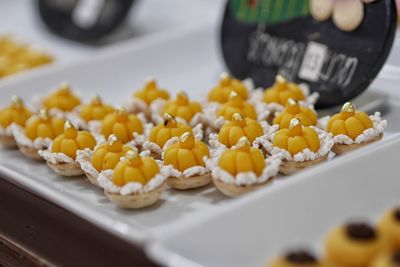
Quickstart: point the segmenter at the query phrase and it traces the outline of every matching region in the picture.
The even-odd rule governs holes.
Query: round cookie
[[[338,227],[332,230],[328,235],[326,239],[325,248],[326,257],[328,262],[335,266],[358,267],[362,267],[367,266],[372,259],[378,254],[381,248],[381,239],[376,229],[365,223],[351,223],[344,226]]]
[[[294,250],[296,251],[291,251],[287,253],[287,254],[277,258],[266,265],[268,267],[294,267],[298,266],[307,267],[318,267],[322,266],[321,262],[310,252],[306,250]]]
[[[385,248],[392,250],[396,249],[400,251],[400,207],[397,207],[385,213],[379,222],[378,226],[380,233],[381,233]]]

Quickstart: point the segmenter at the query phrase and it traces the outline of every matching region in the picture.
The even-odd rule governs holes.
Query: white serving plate
[[[1,19],[0,32],[1,35],[10,35],[23,42],[43,49],[55,57],[54,63],[24,72],[24,75],[33,72],[41,72],[43,68],[52,68],[55,66],[69,64],[86,59],[107,50],[117,44],[122,43],[126,43],[135,46],[136,43],[149,38],[153,40],[172,33],[179,33],[183,35],[188,31],[195,29],[202,25],[217,25],[218,17],[223,7],[223,1],[203,0],[194,0],[190,1],[180,0],[168,0],[170,1],[156,0],[136,1],[133,6],[125,22],[115,32],[100,43],[92,44],[86,44],[62,38],[49,32],[39,17],[37,9],[37,1],[25,0],[2,0],[0,3],[0,15]],[[11,80],[18,79],[19,74],[0,79],[0,85],[5,81],[11,79]]]
[[[237,201],[226,204],[223,209],[213,210],[193,216],[190,222],[178,229],[170,230],[165,236],[148,247],[147,253],[164,266],[184,267],[205,266],[209,267],[234,266],[242,267],[265,266],[267,261],[293,247],[321,247],[324,235],[334,226],[352,219],[365,219],[375,221],[386,210],[400,203],[399,194],[400,183],[398,165],[398,153],[400,149],[400,135],[398,134],[378,144],[356,151],[292,177],[284,183],[262,189]]]
[[[216,38],[217,32],[208,24],[193,28],[184,33],[179,32],[143,39],[139,42],[119,44],[102,53],[88,59],[84,62],[55,67],[17,77],[0,85],[0,106],[8,103],[11,96],[16,94],[28,99],[40,93],[44,94],[61,81],[69,81],[86,99],[95,93],[100,94],[106,101],[116,104],[126,97],[130,96],[134,90],[143,86],[145,78],[151,75],[157,77],[160,85],[174,92],[180,90],[186,90],[192,97],[199,98],[216,83],[223,68],[218,51],[219,47]],[[44,164],[31,161],[25,158],[17,151],[0,150],[0,174],[10,180],[103,228],[136,244],[141,244],[161,237],[172,229],[179,229],[193,216],[212,209],[223,210],[227,202],[240,202],[241,200],[228,200],[212,187],[186,192],[169,191],[164,194],[160,205],[139,211],[129,211],[118,209],[104,197],[103,193],[82,179],[66,179],[52,173]],[[400,103],[394,98],[390,98],[390,104],[393,108],[392,115],[394,121],[389,124],[388,132],[398,131],[390,125],[400,125],[400,118],[394,115],[400,113]],[[275,182],[284,184],[286,180]]]

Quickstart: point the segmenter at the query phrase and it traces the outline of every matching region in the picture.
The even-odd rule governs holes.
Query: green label
[[[310,13],[310,0],[230,0],[230,7],[236,19],[243,22],[252,23],[258,23],[273,24],[285,22],[295,18],[300,17],[308,16]]]

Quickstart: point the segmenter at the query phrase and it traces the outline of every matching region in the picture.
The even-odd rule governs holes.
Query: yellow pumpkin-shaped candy
[[[81,118],[87,122],[91,121],[92,120],[100,120],[104,119],[105,116],[113,112],[114,108],[110,105],[104,104],[99,96],[94,96],[89,104],[81,106],[79,114]]]
[[[55,138],[62,133],[63,133],[64,129],[65,120],[61,118],[57,117],[50,117],[46,109],[41,109],[38,115],[34,115],[29,118],[26,122],[25,127],[25,135],[33,141],[37,138],[49,138],[53,140]]]
[[[32,113],[25,107],[23,102],[22,99],[16,96],[12,96],[12,101],[10,106],[0,110],[0,124],[3,128],[7,128],[9,126],[13,123],[15,123],[21,126],[24,126],[26,121],[28,120],[28,118],[32,116]]]
[[[252,119],[257,119],[257,114],[255,108],[250,104],[246,101],[241,98],[236,92],[231,92],[229,98],[229,100],[220,107],[217,113],[218,117],[222,116],[226,120],[230,120],[232,117],[234,113],[240,113],[244,115],[246,117],[248,117]]]
[[[248,98],[248,90],[246,86],[240,81],[231,77],[227,73],[223,73],[221,76],[219,84],[210,91],[208,95],[208,100],[211,102],[215,102],[224,103],[228,101],[229,100],[229,96],[232,91],[236,92],[242,99],[247,100]]]
[[[263,99],[265,103],[276,103],[282,105],[286,104],[288,99],[291,98],[300,101],[306,99],[301,89],[298,84],[288,82],[283,76],[277,75],[275,84],[271,87],[265,90]]]
[[[135,132],[139,134],[143,134],[143,126],[141,121],[136,115],[132,114],[128,114],[126,110],[122,108],[118,108],[115,112],[109,114],[103,119],[101,127],[101,132],[107,139],[111,134],[115,134],[123,143],[126,143],[133,139],[133,133]]]
[[[125,160],[119,162],[116,166],[114,170],[112,180],[114,184],[118,186],[122,186],[130,182],[135,182],[140,183],[144,185],[150,180],[157,175],[160,171],[159,167],[155,160],[149,157],[142,157],[134,150],[129,150],[125,155]]]
[[[299,105],[299,103],[295,100],[291,98],[289,98],[286,104],[285,110],[273,119],[273,124],[278,124],[280,128],[281,129],[288,128],[290,124],[290,121],[294,118],[296,118],[300,120],[303,126],[315,126],[317,122],[317,115],[315,111],[309,108],[304,107]]]
[[[218,166],[223,169],[229,173],[233,176],[235,176],[240,173],[247,172],[254,172],[257,176],[261,175],[266,165],[262,152],[259,150],[250,146],[250,142],[247,138],[243,136],[239,140],[235,147],[224,151],[218,161]]]
[[[134,97],[136,97],[140,99],[146,103],[148,105],[150,105],[153,101],[157,99],[161,99],[168,100],[169,98],[169,93],[165,90],[157,87],[156,81],[154,79],[150,79],[145,85],[145,87],[141,90],[134,93]]]
[[[77,131],[75,127],[67,120],[64,127],[64,132],[55,138],[51,146],[51,153],[62,153],[68,156],[73,159],[77,158],[76,157],[76,151],[86,149],[84,148],[94,149],[95,145],[96,145],[96,141],[94,137],[90,132],[86,131]]]
[[[178,137],[182,135],[183,133],[188,132],[192,132],[192,131],[191,127],[185,124],[177,122],[174,116],[168,113],[164,113],[164,121],[153,128],[151,129],[149,139],[152,142],[156,144],[161,148],[164,146],[167,141],[173,137]]]
[[[193,117],[198,113],[202,111],[202,107],[201,107],[200,103],[199,103],[195,101],[190,101],[186,93],[185,92],[181,92],[177,94],[177,99],[173,100],[166,104],[163,110],[163,114],[165,113],[169,113],[174,116],[177,117],[183,118],[186,122],[190,122]]]
[[[320,142],[318,134],[315,130],[309,127],[303,127],[299,119],[295,118],[291,120],[291,121],[288,129],[282,129],[277,132],[274,137],[273,141],[273,145],[282,149],[286,150],[293,156],[307,148],[313,152],[317,152],[320,147]]]
[[[75,96],[71,90],[70,85],[66,83],[62,83],[57,90],[44,99],[42,105],[47,109],[56,108],[61,110],[62,111],[70,111],[80,104],[80,100],[76,95]]]
[[[93,153],[91,161],[92,164],[95,169],[100,172],[100,171],[108,169],[114,169],[120,160],[120,157],[124,155],[127,151],[131,149],[130,147],[126,146],[120,141],[116,135],[110,135],[106,143],[99,146]]]
[[[235,145],[238,141],[243,136],[247,137],[251,144],[257,137],[258,137],[263,135],[264,131],[260,124],[256,120],[246,117],[246,118],[240,113],[234,113],[230,121],[226,122],[222,127],[219,132],[218,138],[219,142],[223,144],[229,148]]]
[[[334,136],[343,134],[348,136],[354,140],[356,139],[356,137],[363,133],[365,130],[373,127],[373,123],[369,117],[365,112],[356,111],[352,103],[348,102],[343,105],[341,112],[332,116],[328,122],[326,130],[334,135]]]
[[[179,138],[179,142],[171,145],[167,148],[164,154],[164,165],[172,165],[176,169],[182,172],[189,168],[196,166],[205,166],[204,157],[210,157],[209,150],[206,144],[199,140],[196,140],[191,132],[186,132]]]

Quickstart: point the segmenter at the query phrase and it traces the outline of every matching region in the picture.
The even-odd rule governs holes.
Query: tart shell
[[[101,188],[97,180],[97,177],[92,176],[92,175],[87,172],[85,172],[85,174],[88,179],[90,183],[97,187]]]
[[[211,173],[208,173],[208,174],[189,177],[169,177],[167,180],[167,184],[171,187],[175,189],[182,190],[193,189],[201,187],[208,185],[211,181],[212,180],[211,175]]]
[[[166,186],[165,182],[155,189],[149,192],[139,193],[135,193],[127,195],[116,194],[104,191],[105,195],[109,198],[109,200],[115,203],[118,207],[126,209],[138,209],[150,206],[156,203],[159,199],[161,194],[164,190]]]
[[[300,171],[304,169],[318,164],[327,160],[328,156],[329,155],[326,155],[313,160],[301,162],[289,161],[284,161],[284,159],[281,163],[279,172],[285,175],[290,175],[296,172]]]
[[[48,161],[47,164],[54,172],[63,176],[70,177],[79,176],[83,174],[84,174],[84,172],[80,167],[80,166],[77,162],[65,163],[60,163],[54,164]]]
[[[17,146],[17,144],[13,136],[5,135],[0,135],[0,142],[4,147],[9,148],[16,148]]]
[[[358,144],[352,144],[348,145],[344,144],[335,144],[332,149],[333,152],[337,155],[342,155],[354,150],[365,146],[372,143],[379,141],[383,138],[383,134],[380,134],[380,135],[373,139],[369,141]]]
[[[28,157],[32,159],[37,160],[43,161],[44,159],[40,156],[38,152],[41,149],[39,149],[32,147],[24,145],[17,144],[21,153]]]
[[[213,177],[213,182],[217,189],[226,196],[231,197],[237,197],[250,192],[254,191],[263,187],[272,182],[275,178],[276,177],[270,177],[267,181],[263,182],[264,183],[242,186],[240,186],[235,184],[231,184],[225,183],[220,180],[217,178]]]

